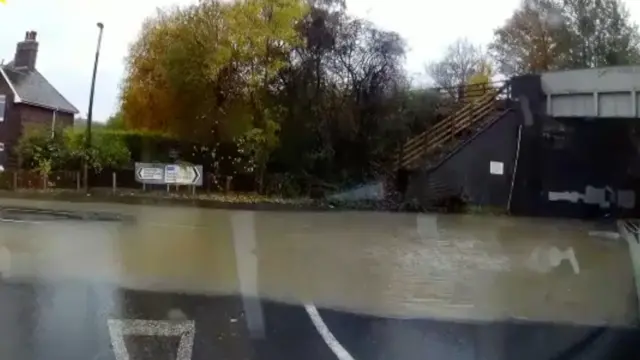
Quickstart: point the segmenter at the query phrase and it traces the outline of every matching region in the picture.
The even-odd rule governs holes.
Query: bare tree
[[[478,67],[486,58],[481,48],[475,44],[471,43],[468,39],[462,38],[449,45],[445,53],[441,59],[431,63],[426,66],[426,72],[432,79],[437,87],[444,88],[453,97],[457,97],[457,91],[455,87],[467,84],[470,78],[476,71]]]

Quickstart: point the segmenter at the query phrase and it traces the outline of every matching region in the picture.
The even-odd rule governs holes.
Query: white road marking
[[[32,221],[22,220],[10,219],[0,218],[0,222],[13,223],[26,223],[37,224],[40,222]]]
[[[256,253],[257,247],[255,228],[255,213],[251,211],[231,212],[231,221],[237,268],[243,304],[247,326],[252,337],[256,338],[260,338],[264,336],[264,324],[262,306],[258,296],[258,261]]]
[[[591,237],[599,237],[613,240],[617,240],[621,238],[621,236],[619,232],[611,231],[589,231],[588,234]]]
[[[350,353],[344,348],[331,332],[323,320],[318,311],[316,307],[312,304],[306,304],[305,309],[309,316],[316,329],[319,333],[327,345],[329,347],[339,360],[354,360]]]
[[[563,251],[554,246],[548,247],[540,246],[535,248],[529,257],[526,262],[527,266],[532,270],[542,273],[547,273],[556,268],[561,264],[563,260],[569,260],[575,275],[580,274],[580,267],[573,248],[569,247]]]
[[[11,268],[11,252],[4,246],[0,246],[0,275],[4,278],[9,276]]]
[[[437,240],[439,237],[439,232],[437,220],[437,215],[427,215],[419,214],[416,218],[416,229],[418,234],[422,240]]]
[[[108,327],[112,345],[116,360],[131,360],[124,341],[124,336],[128,335],[149,336],[180,336],[180,340],[176,357],[176,360],[191,360],[195,331],[195,323],[191,320],[180,321],[164,320],[128,320],[108,319]]]

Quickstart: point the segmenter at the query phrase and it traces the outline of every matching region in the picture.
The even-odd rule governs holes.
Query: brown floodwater
[[[522,319],[590,324],[629,325],[637,319],[638,309],[632,262],[626,242],[590,236],[593,224],[579,221],[460,215],[427,215],[362,212],[255,212],[202,209],[198,208],[52,202],[0,199],[0,206],[24,206],[73,211],[104,211],[129,216],[133,221],[110,221],[48,220],[46,216],[0,221],[0,269],[5,279],[16,281],[70,279],[107,283],[127,288],[194,293],[214,293],[254,295],[286,302],[310,302],[323,306],[363,313],[397,317],[423,317],[474,320]]]

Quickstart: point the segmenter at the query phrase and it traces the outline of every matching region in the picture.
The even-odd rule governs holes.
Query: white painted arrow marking
[[[526,265],[531,269],[537,272],[543,273],[547,273],[558,267],[564,260],[568,260],[572,267],[574,274],[579,275],[580,273],[580,267],[574,249],[571,247],[566,248],[564,251],[554,246],[549,247],[541,246],[537,246],[532,252],[526,262]]]
[[[351,355],[341,344],[335,337],[323,320],[318,311],[316,307],[312,304],[306,304],[305,309],[311,320],[314,326],[323,339],[327,345],[338,359],[339,360],[355,360]]]
[[[191,320],[178,321],[170,320],[126,320],[108,319],[108,327],[112,345],[116,360],[131,360],[124,341],[124,336],[128,335],[147,336],[181,336],[177,353],[176,360],[191,360],[195,331],[195,323]]]

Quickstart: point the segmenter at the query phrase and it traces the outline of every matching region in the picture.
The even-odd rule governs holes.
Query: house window
[[[5,95],[0,95],[0,122],[3,122],[4,120],[5,108],[6,103],[6,99]]]
[[[0,152],[4,152],[5,148],[5,147],[4,143],[0,143]]]

